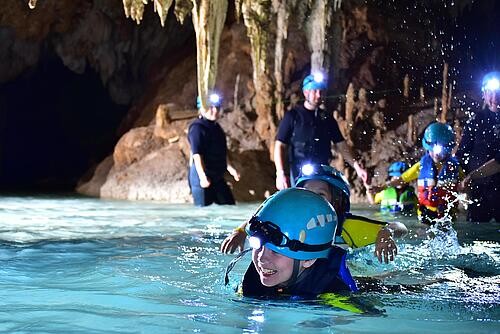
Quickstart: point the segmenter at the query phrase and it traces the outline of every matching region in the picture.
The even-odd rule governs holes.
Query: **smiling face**
[[[260,278],[261,283],[265,286],[270,287],[284,283],[292,277],[294,260],[290,258],[275,252],[269,249],[265,246],[263,246],[258,249],[254,249],[252,253],[252,260]]]
[[[294,259],[288,257],[280,254],[268,248],[265,245],[257,249],[253,249],[252,254],[252,260],[259,276],[261,282],[264,286],[269,287],[283,285],[292,278],[294,262]],[[298,276],[306,269],[311,267],[315,263],[316,259],[299,261],[299,269]]]

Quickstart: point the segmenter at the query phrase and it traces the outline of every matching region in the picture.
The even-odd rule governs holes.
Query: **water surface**
[[[174,205],[146,202],[111,201],[72,197],[0,197],[0,331],[23,333],[167,333],[176,332],[227,333],[275,333],[280,332],[313,333],[465,333],[500,333],[500,328],[500,223],[469,224],[460,221],[454,225],[456,232],[440,233],[433,239],[411,218],[398,219],[410,227],[410,235],[399,243],[400,253],[395,262],[387,265],[377,263],[370,247],[350,253],[349,265],[354,275],[363,279],[376,277],[383,283],[352,298],[369,311],[365,314],[357,314],[315,303],[293,303],[282,301],[261,301],[237,296],[233,291],[250,260],[248,255],[233,269],[229,286],[223,287],[223,272],[233,256],[221,255],[218,249],[225,235],[251,215],[257,204],[195,208],[190,205]],[[374,208],[354,207],[355,213],[378,218]]]

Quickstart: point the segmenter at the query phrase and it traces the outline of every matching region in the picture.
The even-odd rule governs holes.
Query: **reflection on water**
[[[394,333],[409,332],[462,332],[487,333],[498,332],[500,317],[500,243],[498,223],[477,224],[455,223],[452,229],[427,231],[410,218],[399,219],[410,228],[410,235],[399,243],[399,255],[392,264],[379,264],[372,254],[373,246],[350,253],[349,265],[354,275],[367,282],[366,291],[353,298],[368,309],[378,310],[370,315],[360,315],[318,304],[277,301],[261,301],[239,297],[232,292],[250,260],[249,255],[236,265],[228,287],[223,286],[223,271],[233,257],[220,254],[218,248],[224,236],[250,215],[257,205],[248,204],[232,207],[216,206],[200,209],[187,205],[168,205],[159,203],[110,201],[76,198],[28,198],[0,197],[0,310],[0,330],[6,332],[89,333],[242,332],[304,332]],[[372,208],[354,207],[354,213],[380,218]]]

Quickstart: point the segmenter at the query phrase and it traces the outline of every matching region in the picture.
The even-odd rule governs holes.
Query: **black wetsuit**
[[[304,163],[325,164],[329,164],[332,157],[331,152],[331,144],[345,141],[340,131],[338,124],[331,114],[320,108],[311,111],[300,105],[285,113],[284,117],[279,125],[278,132],[275,139],[289,146],[288,156],[290,165],[290,178],[293,184],[295,184],[295,179],[299,174],[300,168]]]
[[[488,109],[482,109],[474,114],[464,127],[464,131],[457,155],[457,157],[467,174],[471,172],[490,160],[498,156],[500,148],[500,111],[492,112]],[[484,222],[493,219],[500,223],[500,206],[498,205],[500,196],[500,173],[491,176],[475,180],[474,179],[470,195],[474,203],[469,205],[467,219],[470,221]]]
[[[265,287],[260,281],[259,275],[252,261],[244,276],[241,286],[241,290],[244,296],[257,297],[277,297],[284,296],[309,298],[314,299],[320,294],[330,292],[335,293],[344,292],[357,291],[356,285],[345,263],[346,251],[339,247],[333,246],[330,251],[328,258],[317,259],[313,266],[305,270],[300,274],[295,282],[288,286],[284,287]]]
[[[222,204],[235,204],[234,198],[230,189],[224,179],[224,175],[227,168],[227,149],[226,138],[223,130],[217,122],[208,120],[206,118],[200,117],[189,125],[188,138],[191,148],[191,154],[199,154],[203,161],[205,169],[205,173],[211,184],[207,189],[200,186],[200,180],[193,162],[191,163],[189,173],[189,182],[195,206],[206,206],[213,203]]]

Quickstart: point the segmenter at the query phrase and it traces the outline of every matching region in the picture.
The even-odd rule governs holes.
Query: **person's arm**
[[[367,172],[359,162],[354,159],[354,155],[351,148],[347,144],[345,140],[344,140],[334,144],[335,148],[335,150],[339,152],[347,163],[354,168],[357,174],[362,180],[365,184],[368,178],[368,174]]]
[[[412,166],[401,175],[402,176],[394,179],[393,179],[385,184],[385,186],[373,187],[377,192],[385,189],[389,187],[401,187],[408,184],[413,181],[417,179],[420,171],[420,162],[418,162]]]
[[[205,173],[205,170],[203,160],[200,154],[193,154],[193,162],[195,166],[198,176],[200,180],[200,186],[203,188],[208,188],[210,185],[210,181],[207,177]]]
[[[490,176],[500,172],[500,164],[497,160],[493,159],[491,159],[481,166],[466,176],[473,180],[474,180]]]
[[[276,139],[274,149],[274,161],[276,169],[276,189],[281,190],[290,187],[289,181],[285,173],[284,167],[285,165],[285,160],[287,145]]]
[[[246,236],[245,227],[246,229],[247,222],[245,222],[239,226],[235,229],[233,231],[230,235],[225,238],[221,245],[220,250],[225,254],[233,254],[238,248],[241,252],[244,247]]]
[[[227,160],[227,170],[232,176],[237,183],[240,179],[240,174],[233,166],[228,157]]]
[[[470,173],[464,178],[459,187],[459,190],[464,191],[462,190],[468,189],[471,185],[472,181],[475,180],[493,175],[500,172],[500,163],[495,159],[491,159]]]

